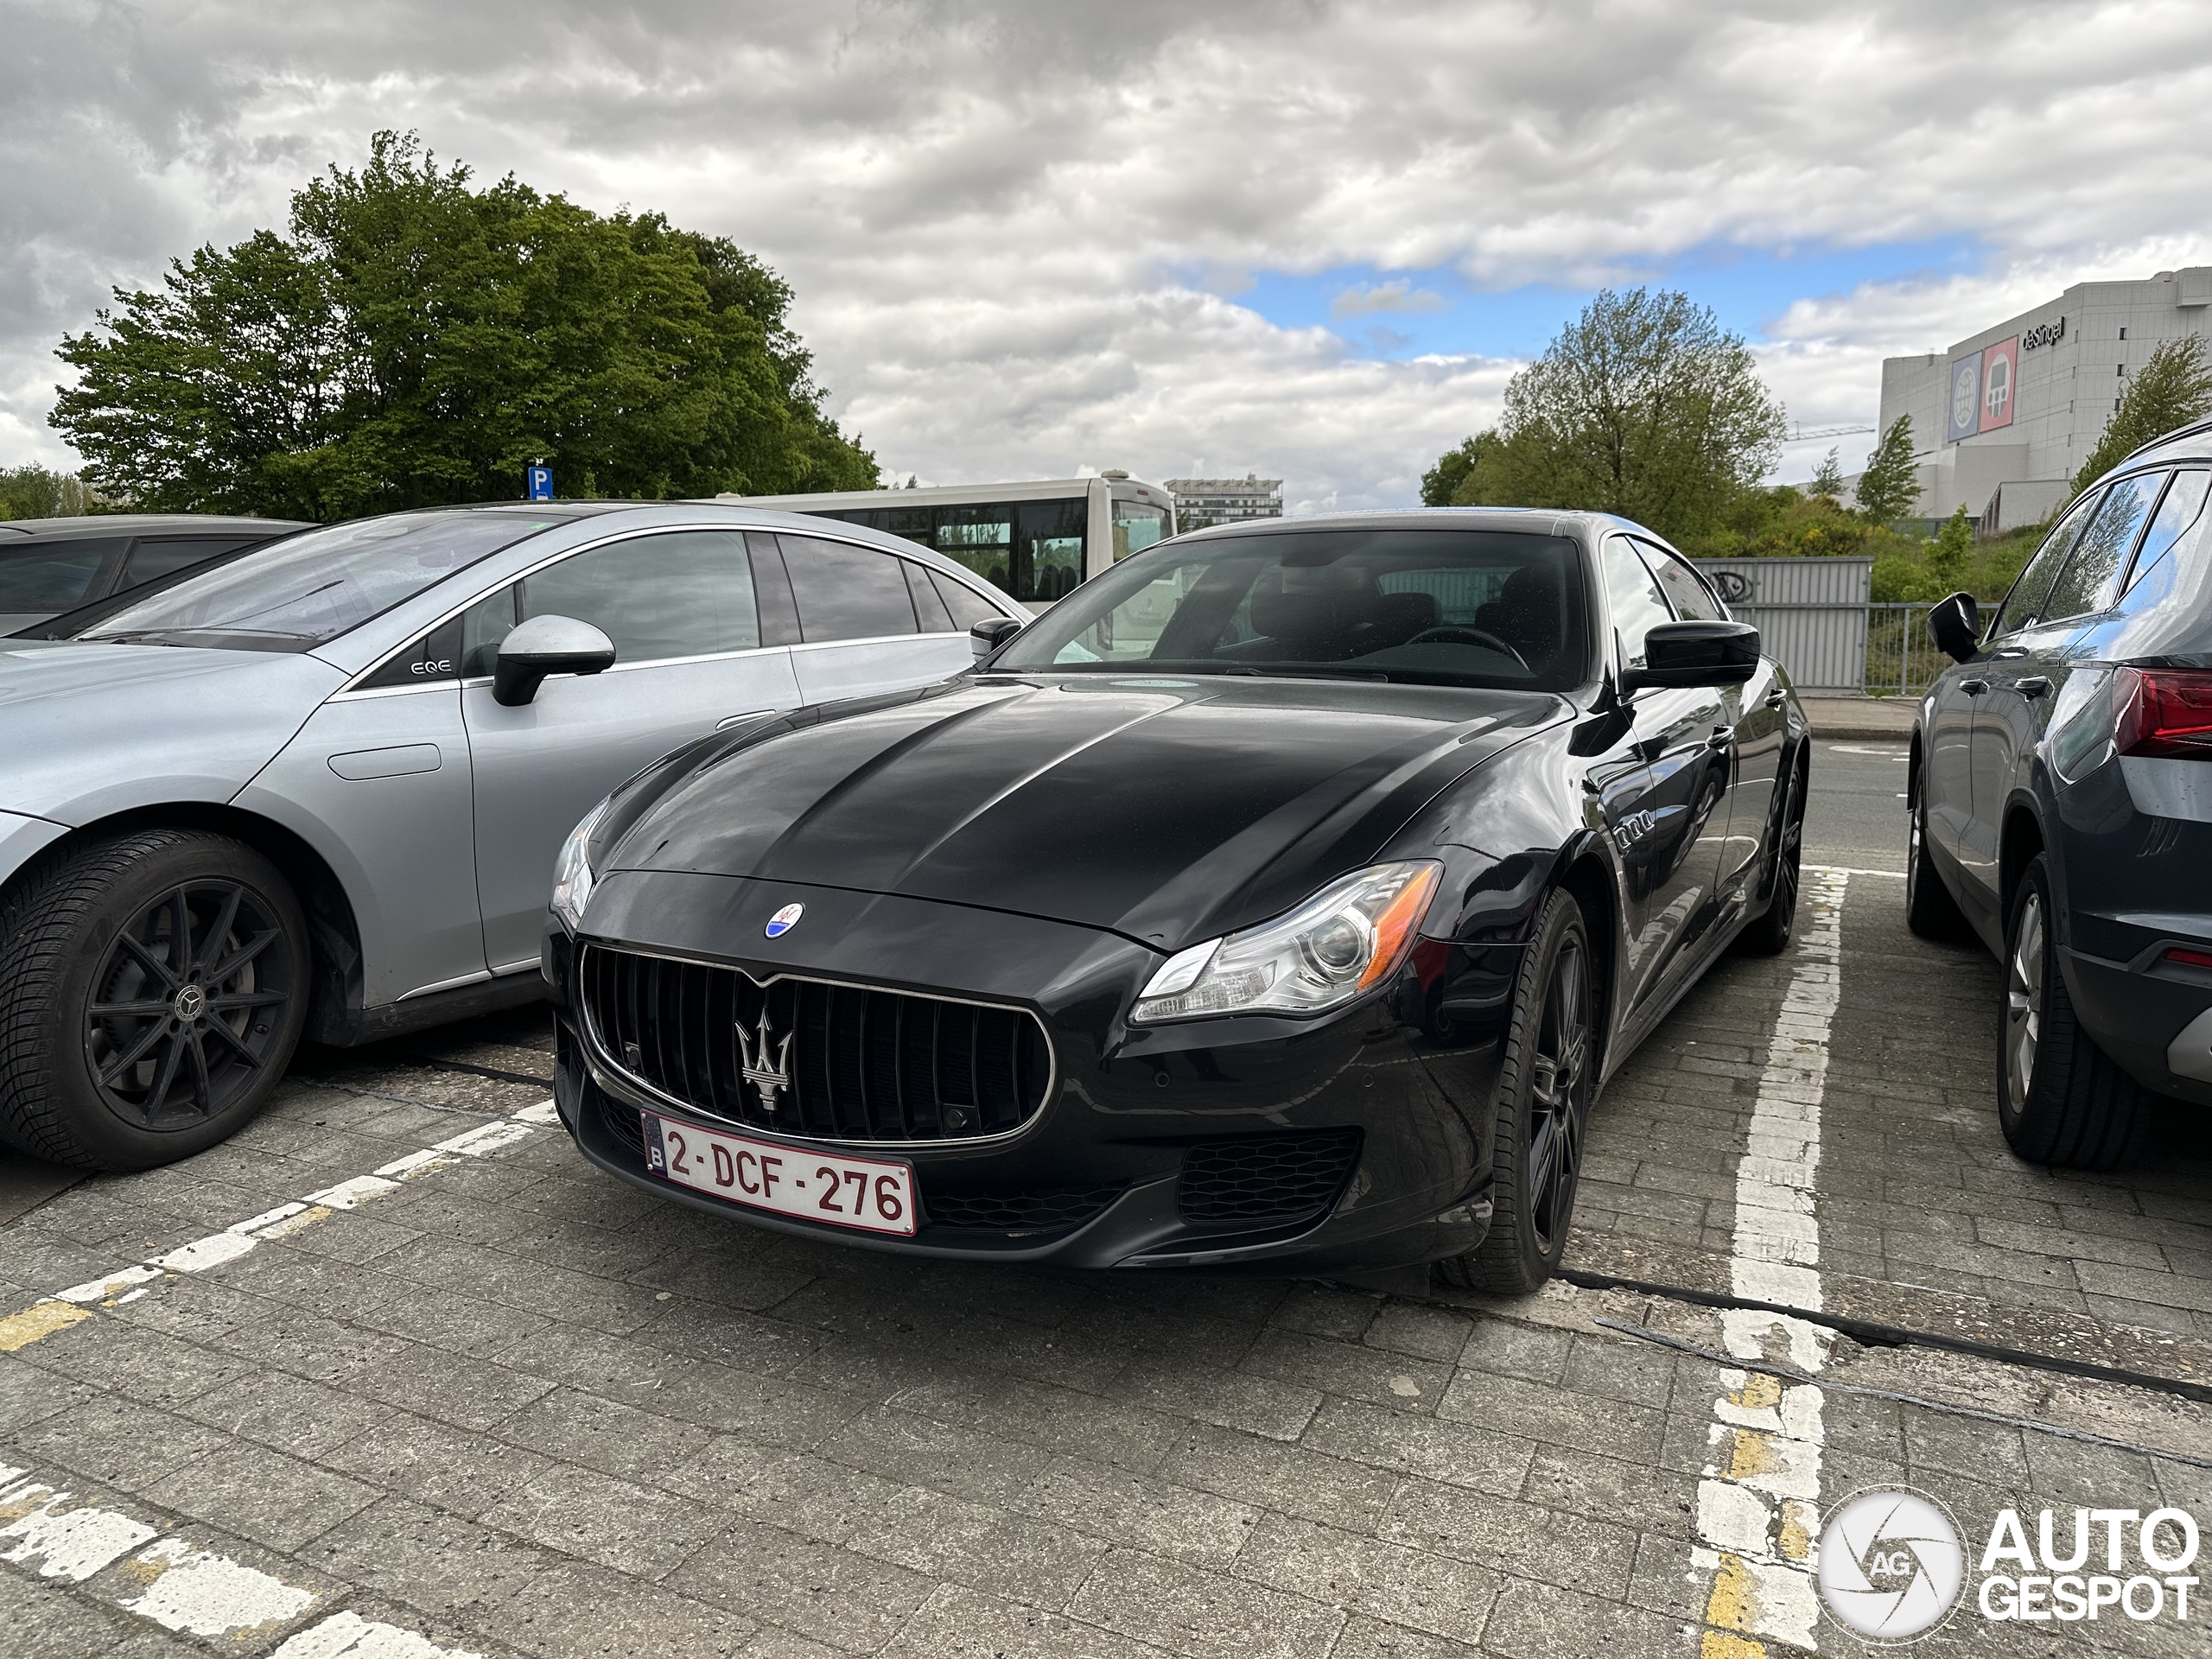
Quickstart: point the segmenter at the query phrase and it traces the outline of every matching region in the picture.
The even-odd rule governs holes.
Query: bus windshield
[[[1328,677],[1563,690],[1582,683],[1587,652],[1579,548],[1571,539],[1536,534],[1460,530],[1285,530],[1173,543],[1121,564],[1080,589],[1016,639],[990,667],[1005,671],[1122,671],[1134,665],[1173,672]]]

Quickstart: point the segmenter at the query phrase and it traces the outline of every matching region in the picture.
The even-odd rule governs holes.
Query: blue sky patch
[[[1370,265],[1349,265],[1308,275],[1262,270],[1231,298],[1281,327],[1328,327],[1362,356],[1394,360],[1435,352],[1522,359],[1538,353],[1595,291],[1536,283],[1495,291],[1477,289],[1450,267],[1391,271]],[[1782,251],[1712,244],[1643,267],[1614,285],[1626,288],[1640,283],[1675,287],[1713,308],[1724,325],[1756,342],[1798,300],[1913,276],[1939,277],[1979,269],[1983,252],[1973,238],[1962,236],[1853,247],[1811,246]]]

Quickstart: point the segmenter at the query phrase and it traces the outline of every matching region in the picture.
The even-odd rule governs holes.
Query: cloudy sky
[[[1792,417],[1809,427],[1872,423],[1883,355],[1938,348],[2075,281],[2212,261],[2205,157],[2212,153],[2212,6],[2196,3],[1707,3],[1705,0],[1420,0],[1376,6],[1313,0],[360,0],[340,8],[258,0],[0,0],[0,464],[74,461],[47,425],[60,333],[86,327],[111,286],[150,283],[170,255],[282,223],[289,191],[325,165],[356,163],[376,128],[416,129],[437,152],[607,210],[625,203],[738,239],[788,276],[833,410],[899,475],[949,483],[1125,467],[1141,475],[1276,474],[1299,507],[1409,503],[1435,454],[1495,416],[1504,382],[1599,285],[1652,281],[1684,288],[1751,340]],[[1781,475],[1807,474],[1826,441],[1792,446]],[[1872,442],[1841,439],[1847,465]]]

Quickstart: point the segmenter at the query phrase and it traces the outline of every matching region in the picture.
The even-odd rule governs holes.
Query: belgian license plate
[[[848,1228],[910,1236],[917,1231],[912,1166],[903,1162],[810,1152],[672,1122],[641,1110],[648,1170],[664,1179],[746,1206]]]

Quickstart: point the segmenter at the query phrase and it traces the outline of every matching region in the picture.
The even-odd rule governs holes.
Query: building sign
[[[1955,360],[1952,365],[1947,439],[1955,442],[1980,433],[2011,426],[2015,413],[2018,354],[2022,342],[2016,335],[1993,345],[1980,352]]]
[[[2039,325],[2023,334],[2019,341],[2020,351],[2026,352],[2056,344],[2065,337],[2065,317],[2062,315],[2054,321]]]

